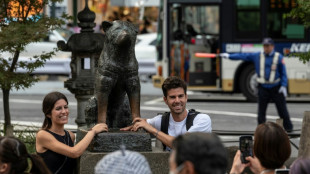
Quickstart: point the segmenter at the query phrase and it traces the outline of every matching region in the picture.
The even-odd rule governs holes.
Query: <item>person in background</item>
[[[153,173],[151,171],[148,163],[144,156],[137,152],[126,150],[122,149],[124,150],[119,150],[108,154],[105,156],[96,164],[95,169],[95,174],[149,174]]]
[[[263,52],[234,54],[222,53],[221,52],[220,57],[224,58],[228,58],[232,60],[240,60],[249,61],[253,62],[257,76],[258,90],[258,124],[266,122],[266,112],[268,104],[272,99],[276,106],[279,115],[283,120],[283,126],[287,132],[291,132],[293,129],[293,125],[291,122],[286,103],[287,91],[287,77],[285,64],[283,56],[278,52],[274,51],[274,41],[270,38],[264,38],[262,42],[263,46]]]
[[[289,139],[287,134],[283,128],[277,124],[272,122],[268,122],[258,125],[254,134],[254,140],[253,151],[254,157],[246,157],[247,162],[246,164],[242,163],[240,158],[241,154],[240,150],[238,150],[234,158],[233,164],[231,169],[230,174],[241,174],[246,167],[250,167],[251,171],[255,174],[274,174],[276,169],[283,169],[287,168],[284,165],[285,161],[288,160],[291,154],[291,147]]]
[[[187,133],[183,135],[179,135],[173,142],[173,150],[169,157],[170,174],[176,174],[180,173],[189,174],[225,174],[228,163],[228,159],[226,151],[218,136],[213,133],[193,132],[195,133]]]
[[[165,150],[169,151],[172,146],[172,142],[175,137],[179,135],[184,134],[187,132],[212,132],[211,121],[210,117],[206,114],[201,113],[197,112],[193,109],[189,110],[186,109],[187,98],[188,98],[186,91],[187,91],[187,85],[180,77],[172,76],[166,79],[163,83],[162,88],[164,96],[163,98],[165,103],[169,107],[170,111],[163,114],[157,115],[156,117],[149,119],[137,118],[133,120],[133,125],[120,129],[126,131],[131,130],[136,132],[139,128],[143,128],[150,133],[152,133],[156,138],[162,142]]]
[[[300,157],[298,158],[294,161],[290,167],[290,174],[310,174],[310,158],[308,157]]]
[[[45,116],[45,118],[41,130],[39,130],[36,136],[36,150],[38,154],[42,157],[50,170],[55,174],[70,174],[74,173],[75,168],[76,164],[76,158],[80,157],[86,149],[92,140],[95,135],[99,133],[104,131],[108,131],[107,125],[103,123],[95,125],[92,129],[91,128],[81,141],[74,146],[75,139],[75,135],[70,131],[64,129],[64,125],[68,123],[69,116],[69,112],[68,101],[65,95],[59,92],[51,92],[45,96],[42,105],[42,110]]]
[[[146,18],[144,18],[142,28],[140,32],[140,34],[142,34],[151,33],[150,29],[151,27],[151,22]]]
[[[48,169],[43,160],[41,157],[35,154],[29,154],[27,151],[25,144],[18,139],[14,137],[0,137],[0,174],[51,174],[50,170]]]

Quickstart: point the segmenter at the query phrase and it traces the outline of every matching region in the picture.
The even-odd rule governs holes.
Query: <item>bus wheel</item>
[[[240,89],[244,96],[246,97],[247,101],[256,102],[257,100],[257,80],[256,82],[257,75],[255,71],[255,68],[253,64],[252,64],[248,66],[242,71],[239,82],[239,85]]]

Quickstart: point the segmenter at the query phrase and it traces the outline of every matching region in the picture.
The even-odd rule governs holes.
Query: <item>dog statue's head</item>
[[[138,30],[131,22],[117,20],[112,22],[107,21],[103,21],[102,23],[102,27],[105,33],[106,37],[106,42],[112,43],[115,46],[119,47],[123,47],[127,48],[132,46],[134,47],[136,41],[136,37],[138,32]]]

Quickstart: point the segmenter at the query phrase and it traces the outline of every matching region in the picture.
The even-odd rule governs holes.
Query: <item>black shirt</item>
[[[71,158],[57,153],[48,149],[46,152],[42,153],[36,153],[42,157],[47,166],[53,174],[72,174],[74,171],[76,167],[76,159]],[[74,145],[70,136],[69,132],[65,130],[65,135],[63,136],[57,134],[48,130],[45,130],[54,136],[58,141],[67,145],[71,147],[75,146]]]

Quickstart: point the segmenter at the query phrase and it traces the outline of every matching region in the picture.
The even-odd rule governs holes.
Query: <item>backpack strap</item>
[[[193,124],[193,121],[195,118],[200,112],[195,111],[195,109],[190,109],[188,115],[187,114],[186,127],[187,132]]]
[[[162,114],[161,127],[161,131],[166,134],[168,134],[168,130],[169,122],[170,112],[164,112],[166,113]],[[165,151],[166,147],[167,146],[163,143],[162,142],[163,146],[163,150]]]
[[[169,122],[170,112],[164,112],[166,113],[162,114],[161,127],[161,131],[165,133],[166,134],[168,134],[168,130]]]
[[[193,124],[193,121],[195,118],[200,112],[195,111],[195,109],[190,109],[187,116],[186,125],[186,130],[188,131]],[[166,134],[168,134],[168,130],[169,122],[170,112],[164,112],[166,113],[162,114],[161,127],[161,131]],[[167,149],[166,148],[166,145],[162,143],[163,145],[163,150]]]

